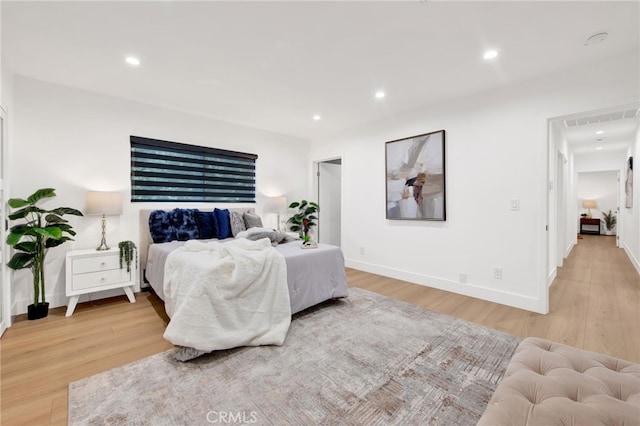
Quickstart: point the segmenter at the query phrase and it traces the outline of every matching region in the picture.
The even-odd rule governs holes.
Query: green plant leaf
[[[68,237],[64,236],[59,239],[48,239],[45,244],[46,249],[47,248],[51,248],[56,247],[62,244],[67,241],[72,241],[74,240]]]
[[[35,253],[37,249],[37,244],[33,241],[24,241],[19,243],[14,246],[14,249],[29,253]]]
[[[312,215],[311,215],[307,218],[310,220],[314,220],[318,219],[316,216]]]
[[[14,246],[19,243],[20,239],[25,235],[20,233],[15,233],[11,232],[7,237],[6,243],[10,246]]]
[[[310,202],[309,205],[316,208],[317,209],[319,209],[319,205],[318,204],[314,202]]]
[[[68,223],[66,222],[69,222],[56,214],[51,213],[45,216],[45,221],[50,224]]]
[[[19,208],[24,207],[31,204],[29,201],[22,199],[18,198],[8,199],[8,205],[12,208]]]
[[[62,236],[62,232],[60,228],[55,226],[49,226],[51,227],[41,228],[33,228],[34,231],[38,234],[43,236],[47,238],[51,238],[55,240],[60,239]]]
[[[289,208],[295,208],[299,206],[301,204],[298,202],[292,202],[289,206]]]
[[[45,198],[51,198],[56,196],[55,191],[55,189],[51,188],[44,188],[38,190],[30,196],[27,199],[28,203],[31,204],[35,204],[39,201]]]
[[[31,267],[35,254],[29,253],[15,253],[11,259],[7,264],[8,267],[15,270],[23,269]]]
[[[66,214],[78,216],[84,216],[83,213],[76,209],[71,208],[67,207],[62,207],[51,210],[50,212],[61,216]]]

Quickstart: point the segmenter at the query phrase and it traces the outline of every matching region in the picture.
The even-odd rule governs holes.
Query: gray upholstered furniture
[[[493,425],[541,425],[545,426],[560,425],[640,425],[640,365],[612,357],[536,338],[527,338],[521,342],[508,366],[503,380],[496,390],[478,424],[482,426]]]

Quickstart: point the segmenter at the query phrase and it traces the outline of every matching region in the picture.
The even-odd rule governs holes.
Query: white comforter
[[[291,320],[291,313],[285,260],[271,245],[268,239],[253,241],[241,239],[223,243],[213,242],[189,241],[181,248],[175,250],[168,256],[165,266],[164,290],[166,311],[171,319],[163,337],[175,345],[188,347],[207,352],[241,346],[280,345],[284,342]]]

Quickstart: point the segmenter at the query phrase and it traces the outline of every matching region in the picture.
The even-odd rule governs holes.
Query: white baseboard
[[[565,251],[564,258],[568,258],[568,257],[570,254],[576,243],[575,241],[572,241],[566,249]]]
[[[639,275],[640,273],[640,264],[639,260],[635,258],[632,252],[625,243],[624,248],[624,250],[634,267],[638,273]]]
[[[345,264],[347,267],[406,281],[428,287],[435,288],[459,294],[539,313],[546,314],[543,301],[531,297],[484,287],[468,283],[463,284],[454,281],[387,267],[349,259],[345,259]]]
[[[548,275],[547,280],[547,286],[550,287],[551,287],[551,285],[557,276],[557,268],[554,268],[552,272]]]

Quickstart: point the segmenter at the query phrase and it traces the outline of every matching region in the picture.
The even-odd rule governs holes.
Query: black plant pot
[[[49,303],[47,302],[43,304],[35,304],[28,305],[28,320],[34,320],[44,318],[48,316]]]

